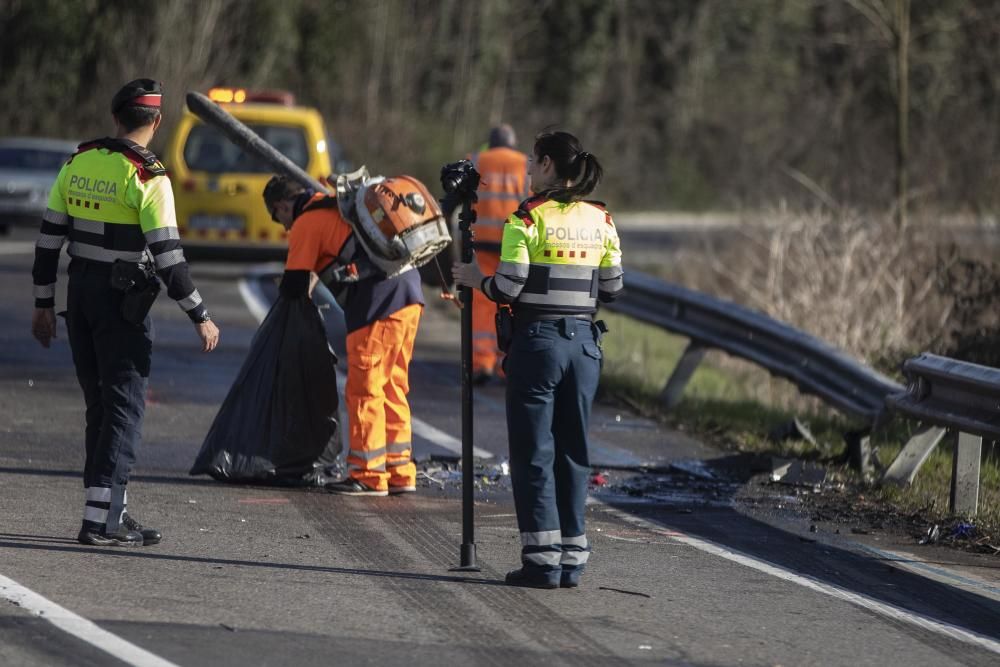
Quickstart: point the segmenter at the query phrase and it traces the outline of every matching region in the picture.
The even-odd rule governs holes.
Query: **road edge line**
[[[718,544],[677,531],[640,517],[636,517],[611,506],[598,499],[595,503],[601,505],[607,513],[631,524],[650,531],[674,541],[801,586],[847,602],[887,618],[909,624],[964,643],[974,645],[1000,655],[1000,642],[966,629],[894,606],[832,584],[826,583],[738,551],[729,549]]]
[[[98,626],[94,623],[63,607],[7,577],[0,575],[0,597],[38,617],[47,621],[59,629],[107,653],[113,657],[136,667],[180,667],[174,663],[158,656]]]

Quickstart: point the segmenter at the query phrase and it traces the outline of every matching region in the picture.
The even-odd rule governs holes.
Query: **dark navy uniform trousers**
[[[84,470],[84,486],[90,489],[108,489],[107,531],[115,532],[126,502],[125,490],[140,440],[145,406],[145,397],[150,368],[153,337],[151,320],[148,316],[141,327],[127,322],[121,317],[121,303],[124,293],[110,286],[110,265],[75,259],[70,263],[66,320],[69,340],[78,380],[84,394],[86,409],[86,460]]]
[[[597,389],[602,362],[599,330],[589,319],[569,317],[556,320],[540,320],[516,327],[505,365],[507,376],[506,402],[510,455],[510,471],[522,546],[522,567],[527,571],[543,573],[576,571],[583,572],[590,550],[585,533],[585,504],[590,471],[587,432],[592,403]]]

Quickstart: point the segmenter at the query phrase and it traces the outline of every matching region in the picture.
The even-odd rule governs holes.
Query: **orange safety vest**
[[[473,156],[472,160],[481,177],[478,193],[478,201],[474,206],[477,216],[474,231],[475,246],[478,251],[499,252],[505,223],[510,214],[516,210],[520,202],[528,197],[527,156],[516,150],[504,147],[498,147],[485,150]]]

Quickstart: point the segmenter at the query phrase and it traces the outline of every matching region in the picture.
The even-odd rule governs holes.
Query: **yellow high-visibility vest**
[[[509,217],[504,229],[499,267],[493,279],[483,286],[487,296],[498,302],[515,304],[515,314],[523,309],[555,314],[584,314],[596,311],[598,300],[612,300],[622,289],[621,249],[617,231],[611,216],[600,202],[583,201],[564,203],[535,196],[525,201],[517,211]]]

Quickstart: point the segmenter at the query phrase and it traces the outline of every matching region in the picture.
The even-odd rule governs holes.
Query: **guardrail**
[[[923,354],[905,361],[903,371],[908,381],[907,390],[894,393],[886,398],[887,405],[895,412],[920,421],[924,426],[904,447],[885,474],[882,481],[899,484],[909,484],[920,467],[947,432],[956,432],[958,436],[954,452],[950,504],[952,512],[974,516],[977,511],[983,437],[1000,441],[1000,370],[930,354]]]
[[[626,291],[609,309],[687,337],[690,343],[661,392],[661,399],[668,408],[674,407],[680,400],[685,387],[708,349],[719,349],[752,362],[792,382],[804,393],[815,395],[839,410],[867,422],[872,429],[887,419],[885,397],[903,390],[902,386],[819,339],[750,309],[630,270],[626,277]]]

